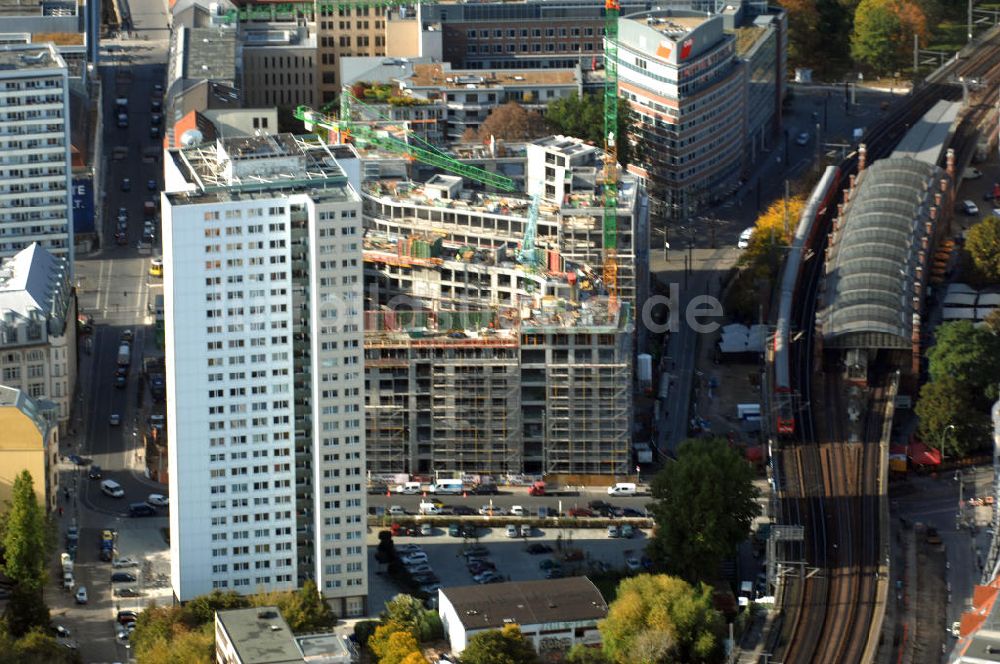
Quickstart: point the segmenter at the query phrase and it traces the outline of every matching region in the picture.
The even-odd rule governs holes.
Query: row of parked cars
[[[516,505],[506,508],[498,505],[486,504],[477,509],[466,505],[447,505],[437,499],[430,499],[419,504],[417,513],[421,515],[488,516],[504,516],[549,518],[559,516],[617,518],[643,518],[648,516],[645,510],[612,505],[603,500],[594,500],[589,502],[586,507],[575,506],[561,514],[556,507],[540,506],[534,509],[524,506]],[[411,513],[401,505],[391,505],[384,511],[391,516],[404,516]],[[371,507],[371,512],[377,516],[379,507]]]
[[[396,553],[400,562],[414,581],[418,584],[421,591],[429,595],[435,594],[440,587],[440,579],[434,572],[430,565],[426,552],[420,546],[413,544],[396,545]]]

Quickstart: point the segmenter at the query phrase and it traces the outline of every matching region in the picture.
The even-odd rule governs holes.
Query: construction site
[[[526,182],[525,193],[489,192],[472,188],[466,178],[438,173],[422,183],[395,176],[370,177],[362,182],[366,295],[365,347],[367,459],[372,473],[425,475],[562,476],[585,483],[585,476],[625,475],[634,467],[631,434],[635,315],[648,281],[635,248],[647,246],[645,194],[630,175],[619,175],[616,215],[614,288],[609,288],[601,260],[605,255],[604,210],[599,190],[604,152],[577,139],[555,136],[536,141],[515,152],[524,155],[518,170]],[[394,172],[365,165],[365,173]],[[378,159],[376,152],[366,152],[361,160]]]

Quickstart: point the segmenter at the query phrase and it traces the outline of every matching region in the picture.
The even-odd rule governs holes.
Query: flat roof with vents
[[[304,658],[288,625],[277,608],[273,606],[221,611],[216,613],[217,632],[222,630],[235,651],[241,664],[277,664],[302,663]]]

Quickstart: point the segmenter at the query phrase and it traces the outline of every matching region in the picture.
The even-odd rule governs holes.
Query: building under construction
[[[420,184],[403,177],[371,177],[374,173],[394,171],[364,166],[369,177],[361,186],[364,203],[366,304],[365,343],[367,459],[372,473],[560,474],[564,475],[625,474],[632,467],[631,432],[634,314],[644,297],[647,236],[645,195],[627,174],[619,182],[617,250],[617,295],[610,296],[601,278],[603,209],[599,192],[602,152],[575,139],[554,136],[528,145],[519,169],[527,194],[496,194],[470,189],[462,178],[439,174]]]

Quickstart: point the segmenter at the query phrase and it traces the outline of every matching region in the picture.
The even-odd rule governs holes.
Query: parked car
[[[117,612],[117,617],[116,619],[118,623],[123,624],[130,622],[135,622],[138,616],[137,612],[132,610],[121,610]]]
[[[489,550],[484,546],[478,545],[466,548],[462,553],[468,559],[474,557],[481,557],[489,555]]]
[[[490,579],[498,577],[498,574],[493,570],[487,570],[483,572],[474,576],[473,579],[476,583],[482,584],[489,583]]]
[[[635,534],[636,530],[635,527],[630,524],[626,524],[621,526],[620,533],[620,537],[625,538],[632,538]]]
[[[94,480],[102,478],[102,468],[98,465],[92,465],[88,472],[88,478]]]
[[[137,581],[136,576],[130,573],[124,572],[114,572],[111,576],[111,582],[114,583],[122,583],[120,582],[133,583]]]
[[[519,529],[514,525],[508,525],[506,528],[506,536],[509,538],[515,538],[519,537]]]
[[[552,547],[545,544],[536,542],[528,546],[525,550],[530,554],[535,555],[544,553],[548,553],[552,551]]]
[[[564,574],[561,568],[553,568],[546,571],[545,578],[550,579],[554,579],[563,578]]]
[[[88,595],[86,586],[80,586],[77,590],[75,594],[75,600],[77,604],[87,604],[88,600]]]
[[[622,517],[631,517],[635,518],[640,517],[645,517],[646,515],[644,511],[638,510],[631,508],[624,508],[622,511]]]
[[[519,530],[520,532],[520,536],[526,538],[531,536],[531,532],[532,528],[530,525],[525,524],[520,526]]]
[[[139,565],[139,561],[133,558],[120,558],[113,563],[113,568],[123,568],[137,566]]]
[[[629,571],[638,571],[642,568],[642,564],[638,558],[631,557],[626,559],[626,566]]]
[[[961,208],[965,215],[970,216],[975,216],[979,214],[978,206],[971,200],[967,199],[962,201]]]
[[[427,554],[422,551],[414,551],[402,557],[401,562],[405,565],[420,563],[426,563],[428,560]]]
[[[546,570],[551,569],[555,567],[560,567],[560,563],[552,559],[543,559],[539,564],[539,568],[542,570]]]
[[[449,524],[448,531],[449,536],[454,537],[463,537],[463,532],[462,528],[458,523]]]
[[[407,513],[405,509],[401,506],[397,505],[392,505],[388,508],[387,513],[391,515],[406,515]]]
[[[810,134],[807,132],[800,132],[797,136],[795,140],[796,144],[800,146],[804,146],[808,144],[810,140]]]
[[[571,517],[592,517],[595,515],[591,510],[583,508],[574,508],[569,510],[568,515]]]
[[[130,598],[133,597],[139,597],[140,593],[134,588],[115,588],[113,594],[116,597]]]
[[[620,531],[618,527],[614,525],[607,526],[607,538],[617,538],[621,535]]]
[[[433,536],[433,527],[429,524],[426,523],[421,525],[420,530],[420,534],[423,536]]]
[[[149,505],[161,507],[165,507],[168,506],[169,501],[167,496],[161,494],[157,494],[149,494],[146,501]]]
[[[151,191],[156,191],[157,187],[157,183],[155,179],[150,179],[148,180],[147,181],[147,190],[153,192]]]
[[[501,516],[505,514],[504,508],[497,506],[483,505],[479,510],[478,514],[482,515]]]
[[[424,563],[417,564],[406,566],[408,571],[411,575],[415,573],[420,574],[425,573],[429,573],[433,572],[431,565]]]
[[[459,516],[468,516],[475,515],[476,511],[472,508],[464,505],[460,505],[452,508],[452,514]]]
[[[109,426],[119,426],[121,423],[121,417],[119,413],[111,413],[109,416]]]
[[[514,505],[510,508],[509,512],[511,516],[515,516],[520,517],[525,516],[528,514],[524,507],[520,505]]]

